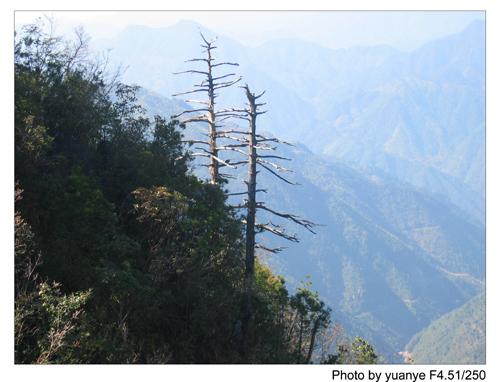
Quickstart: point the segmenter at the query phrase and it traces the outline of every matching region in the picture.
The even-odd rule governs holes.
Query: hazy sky
[[[91,12],[57,12],[45,13],[55,19],[58,33],[64,34],[81,24],[94,39],[110,38],[128,25],[133,24],[155,27],[171,26],[180,20],[190,20],[195,21],[217,32],[228,36],[246,45],[255,46],[271,39],[282,38],[297,38],[308,41],[312,41],[331,48],[344,48],[356,45],[367,45],[388,44],[403,49],[411,49],[426,41],[462,30],[467,24],[476,19],[484,19],[483,12],[464,12],[458,11],[436,12],[391,12],[379,11],[371,12],[363,11],[305,12],[269,11],[257,12],[222,12],[218,11],[202,12],[177,12],[173,11],[157,12]],[[44,14],[39,12],[16,12],[16,25],[29,22]]]

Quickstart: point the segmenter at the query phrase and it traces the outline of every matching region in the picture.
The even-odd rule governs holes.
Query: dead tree
[[[217,146],[217,129],[221,127],[219,123],[236,115],[230,110],[216,110],[216,99],[219,95],[218,90],[229,87],[239,82],[242,79],[234,73],[215,73],[218,68],[229,66],[240,66],[236,63],[232,62],[217,62],[214,56],[214,50],[218,48],[214,45],[215,40],[207,40],[204,35],[200,33],[203,43],[201,46],[206,56],[201,58],[193,58],[185,61],[191,63],[203,63],[206,65],[205,69],[192,69],[173,74],[189,74],[200,75],[204,77],[201,83],[194,85],[195,89],[180,93],[175,94],[172,96],[179,96],[202,93],[205,96],[201,99],[189,99],[183,100],[187,103],[201,105],[189,110],[186,110],[171,118],[178,118],[185,115],[187,119],[182,120],[183,123],[206,123],[208,127],[208,131],[206,135],[207,140],[190,140],[185,143],[200,145],[195,147],[196,151],[191,156],[199,156],[208,158],[209,163],[207,166],[209,169],[210,183],[215,184],[219,184],[222,174],[219,173],[219,166],[235,168],[235,165],[223,160],[219,156],[219,149]]]
[[[244,161],[235,163],[247,163],[248,171],[246,183],[247,191],[228,194],[246,196],[244,203],[233,208],[246,209],[246,216],[244,220],[246,228],[244,295],[242,318],[242,352],[247,354],[253,331],[253,309],[252,305],[253,291],[253,286],[255,275],[255,248],[274,253],[280,252],[284,248],[270,248],[256,242],[256,236],[264,231],[293,242],[298,242],[299,238],[295,234],[291,235],[281,225],[273,223],[270,219],[267,223],[261,223],[257,221],[257,211],[261,210],[278,217],[292,222],[303,227],[312,233],[315,233],[313,229],[317,224],[292,214],[279,212],[266,206],[265,202],[258,202],[256,196],[258,192],[266,192],[266,189],[257,189],[257,175],[261,167],[282,181],[289,184],[295,184],[279,173],[292,171],[274,162],[279,159],[289,161],[290,159],[273,153],[280,143],[291,145],[291,144],[273,137],[266,137],[256,132],[256,123],[257,117],[265,112],[258,109],[266,104],[257,101],[265,92],[255,95],[246,84],[244,88],[248,102],[246,109],[232,109],[231,113],[239,113],[238,118],[248,121],[248,131],[233,130],[219,131],[218,136],[238,142],[221,147],[221,149],[234,151],[246,157]],[[261,154],[262,150],[268,154]],[[247,151],[242,150],[247,146]]]

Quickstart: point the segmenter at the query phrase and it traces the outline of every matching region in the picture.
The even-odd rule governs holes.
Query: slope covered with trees
[[[65,41],[48,34],[38,25],[29,25],[16,36],[15,55],[15,168],[16,181],[15,252],[15,363],[224,363],[241,362],[284,363],[377,361],[372,347],[356,340],[336,354],[328,354],[331,347],[324,334],[331,329],[330,309],[305,285],[292,294],[286,288],[283,278],[275,275],[261,263],[256,263],[252,306],[254,311],[254,334],[244,355],[239,350],[244,272],[244,238],[242,224],[226,202],[227,196],[220,186],[201,181],[190,172],[190,158],[182,142],[183,125],[157,116],[151,121],[136,100],[136,88],[122,84],[107,72],[104,64],[90,58],[85,35],[78,32],[75,41]]]
[[[486,327],[485,318],[486,303],[485,294],[481,293],[477,296],[462,306],[445,315],[414,336],[406,347],[414,363],[421,364],[426,364],[430,362],[436,362],[446,364],[484,364],[486,360],[485,346],[486,340]]]

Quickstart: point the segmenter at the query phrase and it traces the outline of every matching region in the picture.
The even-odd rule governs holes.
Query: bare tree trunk
[[[217,141],[216,119],[215,110],[215,98],[214,85],[212,71],[212,60],[211,52],[212,48],[211,47],[207,49],[207,59],[208,69],[207,74],[208,96],[208,122],[209,128],[208,141],[210,154],[211,154],[209,167],[210,179],[210,184],[217,184],[219,176],[219,162],[214,158],[218,158]]]
[[[249,102],[249,124],[248,149],[248,169],[247,194],[248,198],[247,205],[246,228],[246,250],[245,265],[244,288],[244,307],[242,327],[243,333],[243,349],[244,353],[248,353],[249,343],[252,337],[253,327],[253,309],[252,305],[253,289],[253,284],[255,269],[255,231],[256,209],[256,183],[257,171],[256,132],[256,121],[257,113],[254,95],[247,89],[247,98]]]
[[[251,92],[247,84],[245,87],[248,108],[238,111],[244,114],[245,118],[249,123],[249,128],[246,140],[242,140],[236,137],[229,137],[244,144],[232,146],[247,146],[248,151],[244,154],[247,158],[248,170],[247,189],[246,193],[247,199],[243,206],[236,206],[236,208],[246,208],[246,233],[244,293],[242,312],[242,344],[241,348],[243,356],[248,356],[253,337],[253,327],[254,313],[252,304],[255,273],[255,249],[259,248],[274,253],[280,252],[280,248],[268,248],[256,243],[256,234],[266,231],[290,241],[297,242],[297,236],[287,234],[282,227],[271,222],[264,224],[256,222],[256,214],[258,209],[262,209],[272,214],[291,221],[304,227],[314,233],[312,229],[316,224],[291,214],[277,212],[265,206],[265,202],[256,202],[256,193],[262,190],[257,189],[257,165],[261,166],[286,183],[295,184],[278,174],[279,171],[291,171],[268,160],[269,158],[287,160],[287,158],[272,154],[260,155],[258,149],[275,151],[276,147],[268,143],[287,143],[275,138],[269,138],[256,133],[256,118],[266,111],[258,111],[259,107],[266,104],[256,102],[264,93],[257,95]],[[302,325],[301,327],[300,350],[302,346]]]

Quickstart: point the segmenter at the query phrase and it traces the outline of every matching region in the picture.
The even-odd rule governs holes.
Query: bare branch
[[[292,182],[283,177],[262,163],[260,162],[258,162],[258,164],[271,173],[283,181],[291,185],[299,185],[298,183]]]
[[[291,159],[289,158],[276,155],[259,155],[259,158],[270,158],[284,160],[291,161]]]
[[[203,58],[192,58],[194,59],[189,59],[184,61],[185,63],[192,62],[200,62],[198,61],[209,63],[210,61],[209,59]],[[213,60],[212,58],[211,60]]]
[[[184,74],[197,74],[208,75],[209,73],[204,71],[194,70],[185,70],[187,71],[176,72],[172,73],[175,75]]]
[[[187,119],[186,120],[182,120],[182,123],[201,122],[208,122],[208,118],[204,115],[201,115],[196,117]]]
[[[286,249],[286,247],[282,247],[272,248],[267,247],[261,244],[256,244],[255,247],[256,248],[275,254],[279,253],[280,252],[285,249]]]
[[[228,87],[233,85],[241,81],[242,77],[239,77],[239,78],[233,81],[225,82],[214,85],[214,89],[217,90],[219,89]]]
[[[278,171],[283,172],[287,172],[292,173],[293,171],[291,170],[274,163],[269,161],[267,161],[258,157],[257,160],[258,163],[263,163],[271,166]]]
[[[295,234],[291,235],[286,233],[286,231],[281,227],[270,222],[271,223],[265,224],[256,224],[255,228],[256,227],[259,231],[257,232],[260,233],[264,231],[266,231],[275,235],[283,238],[289,241],[297,243],[299,242],[299,240]]]
[[[194,156],[199,156],[206,157],[210,157],[210,154],[206,153],[192,153],[189,155]]]
[[[236,166],[240,165],[245,164],[248,162],[246,161],[238,161],[236,162],[227,162],[230,163],[232,165]]]
[[[240,142],[245,143],[245,146],[248,145],[248,140],[245,138],[240,138],[225,134],[217,133],[217,137],[219,138],[228,139]]]
[[[284,144],[290,146],[294,146],[292,143],[282,140],[275,138],[268,138],[261,136],[260,135],[256,142],[274,142]]]
[[[216,67],[226,65],[235,66],[239,66],[239,64],[238,63],[228,62],[222,62],[214,64],[213,63],[212,67]]]
[[[245,117],[240,115],[234,114],[230,114],[224,115],[222,114],[218,117],[223,116],[226,118],[224,119],[231,118],[235,118],[244,120],[248,121],[250,120],[249,117]]]
[[[232,151],[237,152],[245,156],[246,156],[250,155],[242,150],[236,148],[228,147],[223,149],[227,151]]]
[[[220,118],[220,116],[218,116],[217,120],[220,122],[222,122],[230,118],[232,117],[230,116],[228,116]],[[217,128],[222,126],[218,124],[215,125],[216,127]]]
[[[212,45],[217,39],[217,38],[214,39],[210,41],[207,40],[201,31],[199,32],[202,39],[207,46],[208,47],[210,48]]]
[[[209,145],[209,143],[205,141],[197,140],[182,140],[181,143],[196,144],[194,143],[198,144],[202,144]]]
[[[246,109],[228,108],[229,109],[225,109],[217,110],[216,113],[230,113],[228,112],[235,113],[242,113],[248,114],[248,111]]]
[[[265,90],[263,91],[258,95],[254,95],[254,99],[256,100],[263,96],[266,92]],[[259,104],[256,104],[257,107]]]
[[[225,178],[231,179],[235,179],[236,177],[232,175],[229,174],[219,173],[219,176]]]
[[[195,149],[202,151],[202,153],[194,153],[190,155],[195,156],[202,156],[212,158],[223,166],[226,166],[234,169],[238,168],[236,166],[231,164],[228,160],[224,160],[213,154],[207,150],[203,148],[199,147],[195,147]]]
[[[189,100],[184,100],[184,102],[189,103],[196,103],[200,104],[209,105],[209,102],[207,101],[198,100],[194,100],[188,99]]]
[[[247,207],[245,203],[244,205],[229,205],[228,207],[232,208],[233,209],[245,209]]]
[[[264,144],[265,145],[257,145],[253,146],[254,148],[264,150],[276,150],[277,148],[276,146],[272,146]]]
[[[246,147],[247,145],[243,143],[239,144],[228,144],[223,146],[219,146],[218,145],[217,150],[224,150],[230,148],[242,147]]]
[[[176,118],[175,119],[185,114],[187,114],[199,112],[205,111],[208,112],[209,110],[205,108],[202,108],[198,109],[193,109],[185,110],[180,113],[176,115],[172,116],[172,118]]]
[[[305,228],[310,232],[314,234],[316,234],[316,232],[312,229],[317,226],[318,226],[318,224],[295,215],[291,214],[284,213],[278,212],[269,208],[262,203],[257,203],[256,207],[260,209],[262,209],[273,214],[277,216],[291,221]]]
[[[217,112],[213,114],[217,115],[215,116],[218,117],[230,117],[243,119],[248,120],[248,118],[247,117],[243,117],[239,114],[233,113],[227,113]]]
[[[232,76],[236,76],[236,73],[230,73],[220,76],[211,78],[213,82],[215,82],[221,79],[226,78]]]
[[[229,167],[233,169],[236,169],[237,167],[229,162],[229,160],[223,160],[217,157],[218,156],[211,155],[212,158],[218,162],[224,167]]]
[[[211,87],[207,84],[204,84],[205,81],[203,81],[199,84],[192,85],[195,87],[202,88],[208,89],[207,90]]]
[[[230,196],[247,195],[248,193],[248,191],[242,191],[244,192],[229,193],[226,195]],[[262,192],[267,193],[267,189],[256,189],[255,193],[256,192]],[[242,162],[245,163],[247,162]]]
[[[235,130],[226,130],[222,131],[218,131],[217,134],[227,134],[231,133],[242,134],[248,135],[249,133],[247,131]]]
[[[200,92],[208,92],[208,89],[196,89],[194,90],[188,91],[174,94],[171,96],[178,96],[190,94]]]

